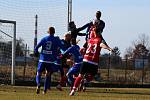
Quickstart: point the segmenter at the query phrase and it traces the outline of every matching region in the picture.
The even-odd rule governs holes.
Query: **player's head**
[[[96,18],[99,19],[100,19],[101,15],[101,13],[102,12],[98,11],[96,13]]]
[[[71,39],[71,44],[74,45],[76,45],[76,39],[74,38]]]
[[[55,34],[55,28],[53,27],[49,27],[48,32],[50,35],[51,35]]]
[[[74,21],[69,22],[69,25],[68,26],[70,31],[74,29],[76,29],[76,25],[75,25]]]
[[[64,38],[66,41],[70,41],[71,39],[71,34],[69,32],[64,34]]]

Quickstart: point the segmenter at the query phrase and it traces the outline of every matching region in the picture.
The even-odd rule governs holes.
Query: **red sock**
[[[74,89],[78,88],[81,82],[82,78],[83,77],[77,77],[74,83],[74,88],[73,86]]]

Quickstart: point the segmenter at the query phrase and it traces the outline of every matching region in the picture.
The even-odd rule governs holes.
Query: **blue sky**
[[[99,10],[102,12],[102,20],[104,20],[106,24],[106,26],[104,30],[103,35],[105,39],[111,47],[118,46],[121,51],[121,55],[123,56],[126,48],[127,48],[132,45],[132,41],[136,40],[140,34],[145,34],[149,36],[150,32],[150,27],[149,29],[150,23],[150,19],[149,21],[150,15],[150,5],[149,7],[150,1],[148,0],[74,0],[73,3],[73,18],[79,26],[86,22],[95,18],[95,13],[98,9]]]
[[[104,20],[106,24],[106,26],[104,30],[103,35],[105,39],[111,47],[113,47],[118,46],[121,51],[121,54],[124,55],[125,49],[132,45],[132,41],[137,39],[140,34],[145,34],[149,36],[150,32],[150,19],[149,21],[150,15],[150,0],[73,0],[73,19],[77,25],[78,28],[91,20],[95,19],[95,12],[99,9],[102,13],[102,20]],[[67,31],[67,0],[0,0],[0,19],[16,20],[17,22],[17,37],[20,37],[24,39],[27,44],[31,47],[29,48],[33,49],[34,27],[34,17],[36,13],[39,16],[38,21],[39,25],[38,26],[38,40],[40,40],[43,36],[47,35],[45,34],[47,30],[47,29],[50,25],[55,26],[56,30],[56,35],[60,36],[61,38],[63,37],[63,33]],[[79,44],[82,45],[85,39],[80,37],[81,40]],[[102,51],[105,52],[107,51]]]

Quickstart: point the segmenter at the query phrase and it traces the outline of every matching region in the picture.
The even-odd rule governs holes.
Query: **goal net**
[[[35,17],[37,14],[37,43],[42,38],[47,35],[48,27],[52,26],[55,27],[56,31],[56,35],[60,37],[61,38],[63,38],[64,34],[67,30],[67,22],[68,24],[67,18],[68,0],[0,0],[0,10],[1,14],[0,15],[0,19],[7,20],[12,20],[16,21],[16,37],[18,41],[21,37],[21,41],[22,39],[24,44],[27,44],[27,48],[23,48],[22,50],[22,54],[18,54],[18,52],[17,51],[16,60],[16,65],[14,70],[15,72],[15,81],[19,80],[27,81],[25,80],[33,81],[35,80],[36,70],[36,68],[35,59],[30,55],[33,54],[34,45],[35,27]],[[0,79],[1,79],[0,83],[4,83],[3,79],[7,80],[4,82],[9,84],[11,79],[12,51],[12,45],[11,45],[13,34],[13,24],[5,23],[0,22],[0,27],[0,47],[1,45],[0,52]],[[54,77],[54,81],[56,80],[57,82],[57,76],[59,76],[55,74]],[[17,41],[16,44],[18,44]]]
[[[10,79],[11,81],[11,83],[14,84],[14,71],[13,69],[15,65],[15,43],[16,39],[15,41],[16,37],[15,38],[16,34],[16,23],[15,21],[1,20],[0,21],[0,83],[5,83],[10,84]]]

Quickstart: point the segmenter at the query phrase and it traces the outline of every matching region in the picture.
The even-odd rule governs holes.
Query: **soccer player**
[[[107,44],[102,35],[102,33],[105,27],[105,22],[104,21],[100,19],[102,14],[101,11],[97,11],[96,14],[96,20],[95,18],[92,24],[89,24],[87,31],[88,35],[87,39],[88,38],[91,38],[92,35],[91,32],[93,29],[93,24],[96,23],[95,26],[96,24],[96,31],[95,29],[96,33],[101,34],[102,42],[102,44],[103,42],[106,46]]]
[[[87,74],[91,74],[93,77],[96,73],[97,75],[98,67],[99,57],[101,49],[102,48],[110,50],[108,51],[112,51],[112,50],[109,46],[104,44],[103,42],[102,44],[102,38],[101,33],[96,31],[97,29],[97,23],[94,23],[92,27],[93,27],[93,28],[90,35],[91,35],[91,38],[88,40],[87,44],[88,44],[86,52],[84,56],[82,66],[81,66],[79,74],[74,83],[73,89],[71,90],[70,95],[70,96],[74,95],[75,91],[79,86],[84,75]]]
[[[65,58],[66,57],[60,58],[60,56],[56,57],[59,58],[57,60],[57,64],[58,66],[56,67],[61,68],[57,70],[60,70],[61,74],[61,78],[59,84],[55,87],[59,90],[62,91],[62,86],[64,86],[66,84],[67,80],[66,76],[65,75],[69,67],[69,65],[67,63],[67,57]],[[64,39],[61,40],[61,44],[63,45],[64,50],[66,50],[70,47],[71,47],[70,41],[71,39],[71,34],[69,33],[65,33],[64,35]],[[63,68],[63,73],[62,71]]]
[[[57,60],[55,61],[53,67],[52,65],[52,69],[51,74],[55,72],[60,72],[61,78],[60,79],[60,83],[58,84],[61,84],[62,79],[63,81],[64,75],[64,71],[61,65],[61,57],[62,59],[61,55],[62,55],[59,47],[57,50]],[[61,92],[62,90],[62,88],[58,85],[56,88],[60,90]],[[49,83],[48,89],[50,89],[50,85]],[[51,84],[51,78],[50,76],[50,81],[49,81]]]
[[[59,38],[54,36],[55,32],[55,28],[53,27],[49,27],[48,34],[50,34],[42,39],[41,40],[35,48],[34,51],[35,55],[38,55],[39,54],[38,50],[41,46],[42,47],[39,59],[38,67],[37,71],[36,80],[37,86],[36,93],[39,94],[40,92],[40,88],[41,84],[40,83],[42,72],[46,70],[47,73],[46,73],[44,85],[44,89],[43,93],[46,93],[50,83],[49,84],[51,72],[52,70],[52,65],[53,67],[55,60],[56,62],[57,52],[56,50],[59,46],[62,50],[63,48],[61,44],[61,42]]]
[[[64,37],[65,38],[61,40],[61,44],[63,45],[64,50],[67,50],[70,46],[71,48],[70,40],[71,42],[71,34],[69,33],[65,33]],[[62,67],[65,68],[69,68],[69,67],[66,63],[66,58],[62,58],[62,62],[61,60],[62,64]]]
[[[71,41],[72,46],[65,51],[63,55],[64,57],[68,55],[69,54],[71,54],[73,56],[74,64],[69,70],[67,74],[66,75],[68,78],[69,85],[71,86],[71,90],[72,89],[74,82],[74,77],[72,76],[77,75],[78,75],[80,67],[83,61],[83,58],[80,52],[80,48],[76,43],[76,39],[72,38]]]
[[[65,50],[67,50],[70,46],[71,48],[70,40],[71,42],[71,34],[69,33],[65,33],[64,35],[64,39],[61,40],[61,44],[62,44]]]
[[[72,38],[76,39],[78,35],[79,36],[86,36],[86,33],[78,33],[81,31],[90,26],[91,23],[88,23],[81,27],[78,28],[77,29],[75,24],[74,21],[71,21],[68,26],[69,26],[69,30],[71,33],[71,38]]]

